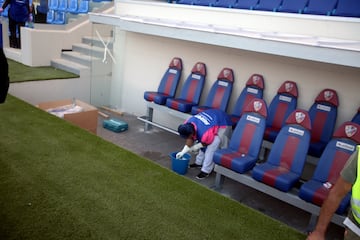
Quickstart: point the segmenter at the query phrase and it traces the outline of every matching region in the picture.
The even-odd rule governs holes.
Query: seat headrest
[[[252,74],[248,80],[247,79],[246,86],[252,86],[262,89],[264,89],[264,80],[262,75],[258,74],[253,74],[253,76]]]
[[[218,76],[218,80],[222,80],[232,82],[234,82],[234,77],[233,70],[230,68],[223,68],[219,74]]]
[[[171,61],[169,65],[169,68],[178,69],[178,70],[182,70],[182,59],[177,57],[174,57]]]
[[[197,74],[205,76],[206,74],[206,66],[205,64],[201,62],[197,62],[193,67],[191,72],[195,74]]]
[[[290,114],[286,121],[286,124],[295,124],[300,125],[305,128],[311,131],[311,120],[309,114],[306,110],[300,109],[296,109]]]
[[[349,121],[347,121],[337,128],[333,135],[334,138],[348,138],[354,141],[358,144],[360,144],[360,125],[356,123]]]
[[[298,97],[298,93],[297,84],[295,82],[291,81],[285,81],[280,87],[278,90],[278,94],[282,94],[285,93],[293,96],[294,97]]]
[[[250,112],[255,112],[259,114],[265,118],[267,118],[267,114],[268,114],[266,102],[262,99],[258,98],[253,98],[245,107],[243,111],[243,114]]]
[[[323,103],[325,102],[337,107],[339,104],[338,96],[336,91],[332,89],[325,89],[321,91],[317,97],[316,96],[315,102],[320,103],[322,102]]]

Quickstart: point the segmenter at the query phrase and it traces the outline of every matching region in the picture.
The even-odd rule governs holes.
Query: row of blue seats
[[[206,109],[215,108],[228,112],[227,107],[231,96],[234,79],[234,74],[232,69],[228,68],[222,68],[211,88],[203,105],[199,104],[200,99],[206,79],[206,65],[201,62],[195,64],[191,72],[185,81],[178,97],[175,97],[177,88],[182,72],[182,59],[175,56],[170,63],[161,80],[157,91],[146,91],[144,94],[144,100],[151,102],[185,113],[195,114]],[[309,150],[309,154],[315,157],[320,157],[326,145],[331,138],[336,124],[337,114],[337,110],[339,103],[337,92],[332,89],[323,89],[315,99],[309,111],[313,128],[311,136],[311,144]],[[279,88],[276,94],[269,105],[269,114],[266,120],[266,130],[264,135],[264,139],[270,142],[274,142],[280,130],[284,125],[287,118],[291,112],[297,108],[298,94],[297,84],[292,81],[285,81]],[[253,74],[248,80],[237,99],[234,107],[229,114],[235,127],[242,114],[243,110],[253,98],[263,98],[263,94],[265,85],[263,76],[259,74]],[[359,112],[352,118],[360,124],[360,117]]]
[[[215,167],[215,172],[220,175],[223,173],[235,179],[236,174],[249,174],[255,180],[283,192],[288,192],[294,188],[299,188],[298,197],[317,206],[321,206],[328,194],[331,188],[339,177],[341,171],[351,154],[355,152],[356,148],[360,143],[360,125],[349,121],[342,124],[334,133],[331,139],[327,144],[318,162],[312,177],[308,180],[301,182],[300,180],[307,157],[307,151],[311,143],[311,131],[312,131],[310,114],[307,110],[296,109],[290,114],[278,135],[271,149],[268,157],[266,161],[262,163],[258,163],[259,154],[266,128],[267,109],[266,104],[263,99],[254,98],[244,109],[244,113],[240,119],[232,135],[228,148],[215,151],[214,155],[214,159],[215,164],[221,167]],[[342,201],[337,211],[338,214],[344,214],[348,208],[351,194],[349,193]],[[227,171],[222,171],[222,167],[232,170],[233,174],[226,174]],[[274,195],[279,195],[276,191],[272,191]]]
[[[253,10],[268,11],[280,12],[295,13],[307,14],[324,15],[334,16],[355,17],[360,17],[360,1],[356,0],[177,0],[176,3],[179,4],[183,4],[203,6],[243,9]]]

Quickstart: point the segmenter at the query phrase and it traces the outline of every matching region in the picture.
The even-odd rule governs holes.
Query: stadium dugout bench
[[[168,107],[164,105],[160,105],[153,102],[147,102],[146,107],[147,108],[145,116],[141,116],[137,118],[139,120],[144,122],[145,123],[144,127],[144,131],[149,131],[151,128],[151,126],[155,126],[162,129],[167,131],[178,135],[178,134],[177,130],[175,130],[161,124],[159,124],[155,122],[153,122],[153,116],[154,110],[160,111],[176,117],[181,119],[185,121],[187,119],[192,116],[191,114],[182,112]]]

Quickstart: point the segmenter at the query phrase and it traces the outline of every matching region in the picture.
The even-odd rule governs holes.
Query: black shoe
[[[191,165],[190,163],[189,168],[201,168],[202,166],[203,165],[199,165],[195,163],[192,164]]]
[[[196,179],[204,179],[208,177],[209,175],[210,174],[201,171],[196,177]]]

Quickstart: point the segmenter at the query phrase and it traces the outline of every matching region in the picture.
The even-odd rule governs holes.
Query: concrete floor
[[[126,114],[122,115],[104,110],[100,110],[111,117],[126,121],[129,125],[129,130],[121,133],[115,133],[103,128],[102,123],[105,117],[99,116],[98,128],[97,132],[98,136],[119,146],[129,150],[158,164],[166,168],[171,169],[171,161],[169,153],[181,150],[184,144],[184,140],[172,133],[153,127],[151,131],[144,132],[144,123],[139,120],[134,116]],[[213,173],[206,179],[202,180],[198,180],[194,177],[198,174],[199,169],[189,169],[185,176],[202,185],[230,198],[259,211],[298,230],[302,232],[306,232],[310,214],[285,203],[272,197],[230,179],[226,179],[221,190],[215,190],[215,173]],[[344,229],[332,223],[328,230],[327,239],[343,239],[343,233]],[[191,162],[195,159],[193,155]]]

